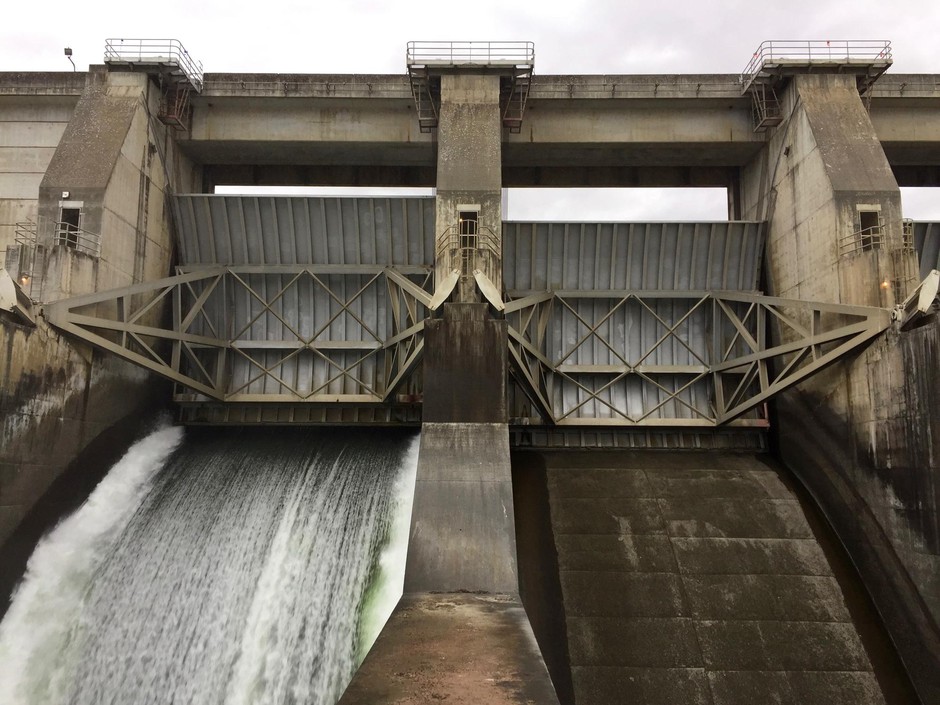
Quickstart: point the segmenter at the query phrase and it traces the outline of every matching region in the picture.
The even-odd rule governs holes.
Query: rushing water
[[[0,700],[1,704],[292,703],[331,704],[336,701],[400,596],[418,446],[414,438],[397,432],[300,430],[190,431],[164,426],[133,446],[77,512],[65,520],[38,545],[0,629]]]

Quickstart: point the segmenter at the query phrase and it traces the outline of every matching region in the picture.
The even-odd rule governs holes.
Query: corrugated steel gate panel
[[[216,265],[269,267],[269,271],[242,273],[231,287],[213,292],[203,306],[206,316],[229,326],[222,336],[240,346],[227,371],[228,389],[250,399],[294,396],[301,398],[380,394],[389,381],[380,346],[392,334],[392,307],[384,280],[375,276],[381,267],[411,268],[411,280],[427,287],[434,262],[435,198],[345,198],[213,195],[176,195],[182,269],[189,270]],[[706,379],[689,385],[696,372],[662,372],[668,366],[695,368],[709,358],[707,329],[712,319],[706,307],[686,316],[694,304],[690,299],[623,300],[623,291],[757,290],[764,242],[763,224],[750,222],[680,223],[507,223],[503,225],[504,283],[508,298],[543,291],[593,292],[590,298],[560,298],[552,309],[543,353],[564,371],[550,390],[554,415],[568,423],[597,423],[605,419],[702,420],[714,393]],[[637,367],[660,368],[647,375],[586,372],[584,368]],[[515,389],[514,415],[531,417],[535,415],[521,391]],[[194,321],[190,332],[213,336],[206,321]],[[331,268],[327,271],[299,272],[296,265]],[[681,320],[686,320],[668,335],[664,322]],[[301,343],[295,350],[283,345],[291,340]]]
[[[380,396],[389,382],[382,342],[393,336],[393,308],[385,279],[378,275],[385,266],[396,267],[420,286],[428,286],[434,259],[435,199],[426,197],[344,198],[192,194],[174,196],[179,229],[180,270],[189,271],[219,265],[270,268],[238,275],[238,285],[212,292],[203,306],[206,316],[193,322],[190,332],[212,336],[208,320],[226,323],[222,337],[233,341],[238,351],[226,372],[228,390],[254,398],[292,397],[297,398],[360,395]],[[295,348],[273,346],[274,341],[294,341]],[[312,267],[305,273],[296,265]],[[194,285],[196,296],[203,285]]]
[[[591,298],[567,298],[560,294],[552,306],[542,353],[564,374],[555,375],[550,389],[552,413],[562,423],[639,420],[706,420],[714,394],[712,378],[692,382],[696,372],[677,374],[622,374],[610,368],[704,366],[710,358],[708,330],[714,319],[708,306],[691,311],[696,302],[686,299],[658,299],[644,303],[623,298],[627,291],[697,291],[718,290],[757,291],[759,284],[765,237],[763,222],[580,223],[506,222],[503,227],[504,283],[509,299],[541,291],[593,292]],[[519,418],[532,418],[537,414],[521,389],[512,384],[510,409]],[[663,322],[680,322],[672,334]]]
[[[578,223],[506,222],[503,226],[504,285],[507,291],[580,290],[630,289],[639,290],[757,290],[764,243],[763,224],[758,222]]]
[[[192,194],[175,196],[174,201],[180,233],[179,251],[182,265],[299,264],[344,265],[434,265],[435,199],[431,197],[344,198]]]

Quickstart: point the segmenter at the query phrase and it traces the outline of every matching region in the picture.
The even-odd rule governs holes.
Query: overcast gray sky
[[[105,38],[178,38],[209,72],[403,73],[405,45],[408,40],[528,40],[536,42],[536,73],[739,73],[763,39],[883,39],[892,41],[895,73],[940,73],[937,33],[940,28],[939,0],[861,0],[836,2],[821,0],[731,0],[724,2],[605,0],[472,0],[465,2],[418,0],[403,2],[368,0],[272,0],[240,4],[229,0],[159,0],[147,4],[125,0],[94,0],[86,4],[60,0],[6,3],[0,36],[0,71],[69,70],[62,48],[70,46],[79,71],[102,61]],[[542,197],[521,191],[510,197],[511,217],[558,217],[556,209],[583,220],[586,210],[598,218],[667,219],[725,218],[725,195],[719,190],[677,191],[644,189],[639,191],[595,190]],[[919,219],[940,219],[940,189],[904,189],[905,214]]]

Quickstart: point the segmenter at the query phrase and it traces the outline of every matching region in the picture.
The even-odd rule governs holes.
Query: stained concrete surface
[[[477,595],[464,593],[406,594],[398,606],[340,701],[340,705],[371,705],[390,703],[413,705],[445,702],[449,705],[552,705],[558,702],[521,603],[516,598],[504,595]]]
[[[563,598],[575,703],[692,703],[710,705],[769,703],[847,703],[873,705],[885,702],[868,656],[850,616],[840,587],[795,497],[772,470],[754,456],[712,453],[558,453],[546,454],[546,475]]]
[[[508,431],[505,424],[487,423],[425,423],[422,427],[411,529],[404,588],[406,592],[455,591],[484,591],[492,593],[515,593],[517,589],[516,551]]]
[[[101,433],[85,446],[25,515],[11,535],[0,543],[0,619],[9,607],[12,593],[24,575],[28,561],[41,538],[64,518],[71,514],[83,504],[98,484],[134,442],[150,432],[159,418],[159,412],[131,414]],[[0,482],[0,497],[5,490]],[[158,403],[155,397],[151,404]]]

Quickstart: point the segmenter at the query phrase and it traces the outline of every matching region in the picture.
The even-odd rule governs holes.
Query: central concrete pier
[[[444,286],[449,274],[457,274],[453,303],[444,304],[440,316],[426,321],[425,336],[423,420],[403,598],[341,700],[342,705],[369,703],[432,702],[556,705],[559,701],[519,597],[516,539],[506,397],[507,363],[507,323],[494,318],[478,290],[475,273],[480,272],[501,287],[501,123],[499,109],[499,74],[463,72],[442,75],[438,174],[435,279],[437,287]],[[482,248],[479,241],[492,235],[489,248]]]

